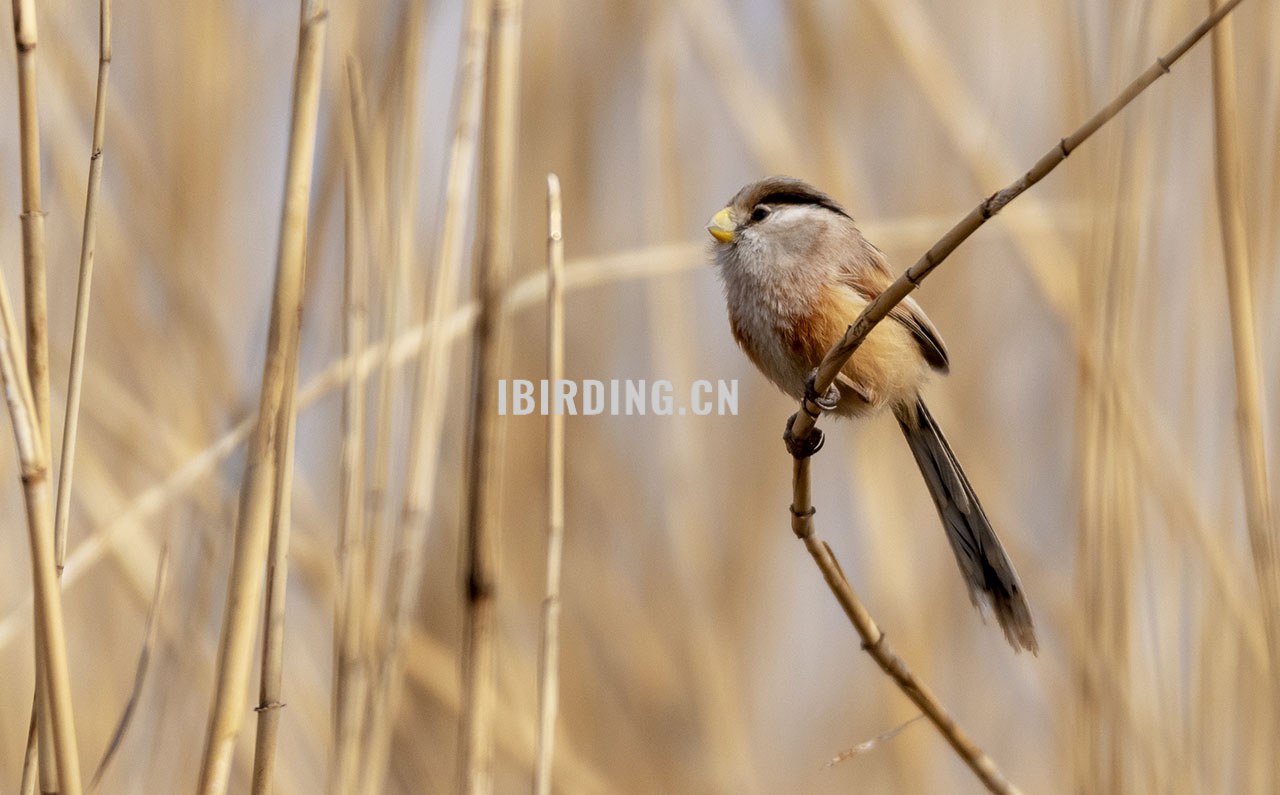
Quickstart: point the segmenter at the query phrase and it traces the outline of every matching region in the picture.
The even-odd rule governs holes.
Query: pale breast
[[[867,303],[861,296],[844,286],[821,289],[819,298],[809,311],[798,314],[782,324],[776,322],[778,316],[771,308],[757,302],[741,302],[739,312],[730,314],[731,326],[736,339],[759,369],[788,395],[797,399],[802,396],[808,374],[817,367],[828,350],[839,340]],[[911,332],[893,319],[887,319],[876,327],[842,369],[842,374],[853,382],[843,386],[837,413],[846,416],[863,414],[891,405],[912,401],[928,375],[929,369]]]

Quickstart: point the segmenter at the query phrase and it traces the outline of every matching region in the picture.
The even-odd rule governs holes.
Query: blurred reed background
[[[1202,3],[636,0],[573,2],[524,3],[512,268],[503,324],[511,344],[498,376],[537,379],[545,372],[545,174],[557,172],[564,192],[566,376],[578,379],[740,380],[738,417],[568,417],[560,706],[553,785],[564,792],[964,792],[980,785],[924,721],[829,769],[826,761],[918,714],[869,659],[789,526],[790,464],[778,437],[794,406],[759,376],[732,342],[702,225],[743,184],[770,172],[805,177],[842,201],[901,270],[985,195],[1008,183],[1195,25],[1209,9]],[[1023,577],[1040,630],[1041,654],[1016,656],[970,606],[915,466],[892,421],[828,425],[828,445],[814,462],[818,526],[896,649],[1012,780],[1030,792],[1264,792],[1272,782],[1275,744],[1261,603],[1246,523],[1230,324],[1215,173],[1214,95],[1207,39],[1049,177],[964,245],[917,294],[950,345],[954,371],[928,397]],[[210,704],[247,433],[256,412],[274,273],[298,23],[295,4],[117,3],[111,93],[64,601],[79,750],[87,782],[130,697],[162,553],[169,550],[149,666],[128,728],[100,792],[183,792],[195,785]],[[330,7],[307,253],[276,791],[321,792],[334,765],[335,609],[368,601],[365,638],[383,638],[395,611],[387,580],[404,559],[395,537],[405,499],[425,493],[423,565],[411,583],[402,690],[375,724],[356,728],[360,749],[388,742],[384,784],[376,752],[362,757],[373,792],[448,792],[459,779],[466,429],[475,193],[463,220],[459,300],[448,296],[441,399],[422,409],[441,431],[411,465],[413,396],[438,267],[466,7],[460,3],[373,2]],[[535,415],[502,421],[497,589],[494,788],[521,792],[531,782],[546,541],[546,420]],[[46,220],[54,446],[61,438],[98,52],[97,3],[40,3],[39,98]],[[1240,187],[1272,468],[1280,375],[1280,151],[1280,7],[1258,0],[1233,13]],[[20,780],[33,686],[31,576],[16,455],[0,455],[0,556],[0,783]],[[15,297],[22,286],[16,71],[10,56],[0,60],[0,267]],[[344,475],[344,389],[362,385],[362,476]],[[246,700],[230,790],[250,787],[256,700]],[[374,679],[382,646],[350,637],[357,670]],[[358,285],[344,320],[344,260],[368,269]],[[357,375],[342,359],[364,337],[368,352]],[[351,563],[349,532],[361,532],[368,565]]]

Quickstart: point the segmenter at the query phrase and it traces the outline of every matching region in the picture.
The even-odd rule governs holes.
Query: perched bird
[[[773,383],[798,400],[808,393],[836,415],[851,417],[892,409],[923,475],[975,605],[989,604],[1013,649],[1038,650],[1032,619],[1020,580],[949,445],[918,393],[932,371],[945,373],[950,369],[947,349],[934,325],[916,302],[908,296],[868,336],[840,372],[833,391],[824,396],[812,395],[812,376],[826,353],[843,335],[865,306],[894,281],[883,254],[861,234],[850,215],[829,196],[800,180],[772,176],[744,187],[711,220],[707,229],[715,239],[715,262],[723,283],[732,334],[750,359]],[[817,448],[798,448],[787,434],[788,448],[804,456]]]

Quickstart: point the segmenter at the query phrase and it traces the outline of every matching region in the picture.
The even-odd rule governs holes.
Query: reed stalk
[[[1231,20],[1226,20],[1212,31],[1211,44],[1214,110],[1215,174],[1233,353],[1236,404],[1235,423],[1243,481],[1246,523],[1270,657],[1271,730],[1280,737],[1280,561],[1272,509],[1271,483],[1268,473],[1264,427],[1265,398],[1255,318],[1242,185],[1243,159],[1239,146],[1235,53]],[[1209,0],[1210,10],[1218,8],[1217,0]]]
[[[462,537],[464,616],[462,661],[464,696],[459,742],[459,791],[472,794],[492,792],[492,742],[496,700],[494,676],[496,661],[496,602],[499,576],[498,547],[501,524],[499,502],[501,492],[502,422],[496,411],[495,379],[505,369],[508,341],[501,306],[513,257],[515,167],[518,103],[519,54],[522,0],[495,0],[489,36],[490,63],[485,94],[484,156],[481,161],[481,194],[477,236],[479,247],[474,281],[479,308],[473,336],[472,393],[469,402],[465,518]]]
[[[378,370],[372,466],[367,501],[366,583],[377,583],[387,528],[387,514],[393,453],[392,434],[394,415],[394,397],[401,392],[401,370],[392,365],[390,353],[402,324],[412,268],[416,259],[416,214],[419,177],[419,146],[417,118],[418,66],[425,3],[411,1],[404,10],[404,34],[399,63],[398,103],[391,155],[384,167],[389,171],[388,199],[394,198],[395,204],[390,240],[389,262],[380,257],[382,288],[382,361]],[[376,632],[383,629],[385,597],[377,588],[370,587],[367,600],[366,634],[372,651]]]
[[[13,0],[14,39],[17,56],[18,102],[24,302],[26,330],[26,367],[34,401],[35,420],[47,459],[51,444],[50,397],[48,358],[46,247],[42,201],[37,75],[37,54],[38,36],[35,0]],[[36,690],[35,703],[37,738],[40,745],[47,749],[56,741],[51,728],[49,685],[43,651],[47,644],[39,636],[43,629],[42,622],[36,621]],[[38,754],[40,789],[47,793],[59,792],[57,773],[51,754]],[[53,545],[53,529],[51,525],[46,543]],[[24,772],[24,789],[32,778]]]
[[[823,394],[834,382],[836,376],[875,325],[975,231],[1008,204],[1047,175],[1073,151],[1157,79],[1170,71],[1172,65],[1241,1],[1231,0],[1211,13],[1196,28],[1134,80],[1117,97],[1049,151],[1024,176],[985,199],[928,250],[923,256],[866,306],[840,341],[827,352],[814,377],[816,393]],[[925,688],[910,676],[904,663],[885,647],[882,634],[849,585],[828,547],[815,536],[809,458],[796,458],[793,476],[792,529],[803,542],[863,641],[864,648],[921,709],[980,780],[991,792],[1009,792],[1014,790],[988,757],[973,744]],[[790,429],[794,437],[803,442],[810,435],[823,409],[805,397]]]
[[[59,791],[71,795],[79,795],[81,788],[61,599],[52,544],[52,506],[47,448],[44,443],[28,375],[18,356],[17,327],[4,279],[0,279],[0,326],[4,336],[0,343],[0,376],[3,380],[5,397],[13,425],[20,463],[32,563],[38,658],[45,666],[36,673],[45,680],[48,710],[37,719],[45,719],[51,739],[43,748],[52,748]]]
[[[486,79],[492,0],[471,0],[459,55],[457,105],[445,190],[445,203],[434,276],[411,405],[406,491],[393,544],[387,589],[388,631],[371,698],[370,727],[363,792],[372,795],[382,792],[395,722],[395,712],[403,687],[403,654],[423,567],[427,531],[434,502],[439,445],[443,429],[450,366],[449,345],[454,338],[451,325],[465,245],[479,141],[484,88]]]
[[[100,0],[99,60],[90,162],[83,228],[73,337],[57,489],[54,532],[55,560],[60,575],[64,564],[74,459],[78,430],[93,271],[94,267],[99,197],[103,165],[108,77],[111,60],[111,0]]]
[[[302,0],[298,55],[295,74],[276,280],[256,427],[249,443],[219,647],[214,695],[200,770],[198,791],[205,795],[219,795],[227,790],[235,744],[244,713],[264,575],[269,550],[271,515],[277,502],[278,436],[282,409],[292,398],[287,394],[294,383],[302,306],[308,212],[316,137],[327,12],[324,0]]]
[[[561,605],[560,590],[565,524],[565,417],[553,408],[547,419],[547,492],[548,496],[546,582],[542,614],[542,631],[538,670],[538,716],[533,792],[537,795],[550,795],[554,754],[555,729],[559,696],[559,625]],[[547,242],[547,336],[548,344],[547,379],[554,385],[564,378],[565,361],[564,316],[564,252],[561,191],[559,179],[555,174],[548,174],[547,181],[548,237]]]
[[[290,382],[287,386],[276,432],[276,480],[272,511],[266,576],[265,613],[258,703],[254,709],[257,717],[251,788],[254,795],[268,795],[273,791],[276,753],[280,721],[285,703],[283,699],[284,629],[292,516],[292,491],[297,412],[296,380],[298,352],[296,348],[287,371]]]
[[[343,402],[342,487],[340,499],[340,529],[337,556],[339,571],[339,592],[335,618],[334,719],[333,755],[330,791],[336,794],[356,792],[360,769],[360,745],[368,682],[365,667],[363,623],[366,617],[365,506],[364,452],[365,448],[365,401],[366,379],[357,369],[348,380]],[[367,336],[367,228],[363,189],[363,169],[360,130],[364,104],[361,73],[353,62],[348,62],[348,77],[350,121],[347,142],[345,192],[345,238],[343,355],[348,358],[365,347]]]

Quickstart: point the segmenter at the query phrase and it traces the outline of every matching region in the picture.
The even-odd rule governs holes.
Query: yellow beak
[[[730,217],[730,212],[728,206],[715,214],[707,226],[709,232],[718,242],[729,243],[734,240],[736,233],[736,228]]]

